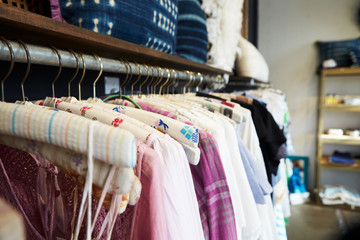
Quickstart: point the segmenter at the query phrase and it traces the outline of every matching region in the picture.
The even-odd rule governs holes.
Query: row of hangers
[[[119,97],[126,93],[127,86],[131,83],[130,90],[130,96],[134,96],[134,88],[140,81],[142,77],[146,78],[138,85],[138,98],[142,97],[142,88],[146,85],[147,95],[170,93],[170,89],[175,87],[178,81],[177,71],[173,69],[145,65],[147,71],[146,75],[141,74],[139,62],[134,64],[139,68],[139,73],[137,78],[133,81],[133,66],[126,60],[120,60],[126,69],[125,77],[123,81],[119,82],[120,88]],[[84,187],[84,194],[81,200],[81,209],[87,209],[88,214],[87,217],[87,236],[89,237],[94,225],[97,214],[91,220],[91,202],[93,170],[99,162],[97,160],[94,165],[89,165],[92,161],[88,158],[88,170]],[[81,86],[86,73],[86,65],[84,55],[80,52],[76,52],[70,49],[69,51],[74,57],[76,61],[76,70],[67,82],[68,94],[70,98],[70,93],[71,85],[78,74],[82,64],[82,70],[79,82],[77,83],[79,92],[79,101],[82,101]],[[205,86],[202,73],[194,73],[187,71],[188,80],[182,88],[183,93],[188,92],[192,89],[198,89]],[[88,136],[89,147],[92,145],[90,139],[101,139],[98,135],[107,133],[111,126],[106,126],[95,125],[96,120],[85,126],[88,130],[88,134],[83,134]],[[6,80],[11,74],[14,67],[15,57],[14,50],[9,42],[4,38],[0,36],[1,40],[5,42],[9,50],[10,60],[10,65],[8,70],[1,80],[1,85],[2,101],[5,102],[5,94],[4,85]],[[31,57],[29,51],[28,46],[20,40],[17,40],[25,51],[27,60],[26,65],[26,70],[21,80],[21,84],[22,100],[25,102],[27,100],[24,86],[31,68]],[[55,85],[61,74],[63,69],[63,64],[61,55],[56,47],[50,47],[56,54],[58,58],[59,67],[55,77],[51,81],[52,94],[55,99],[56,91]],[[96,98],[96,85],[102,75],[104,67],[102,58],[93,53],[93,57],[97,60],[99,67],[99,72],[92,83],[93,87],[93,97]],[[43,127],[47,134],[39,134],[42,136],[50,136],[51,124],[55,124],[57,119],[52,117],[61,113],[53,112],[48,113],[52,115],[49,122],[49,127]],[[79,233],[83,215],[86,210],[81,210],[82,214],[79,213],[75,231],[74,236],[75,240]],[[31,124],[19,124],[22,131],[19,130],[19,136],[14,133],[14,137],[20,137],[25,138],[21,133],[27,133]],[[90,154],[90,147],[84,148],[89,156],[99,158],[94,148]],[[102,204],[107,190],[103,190],[101,194],[99,204]],[[115,208],[121,207],[121,195],[118,196]],[[15,113],[21,111],[15,109],[12,116],[13,121],[11,123],[15,125]],[[34,117],[36,113],[42,111],[42,109],[34,109],[32,113]],[[133,166],[122,166],[124,171]],[[114,146],[118,146],[120,141],[120,136],[118,142],[114,141]],[[113,166],[109,164],[110,171],[115,171]],[[19,109],[24,109],[23,105],[14,107]],[[31,119],[27,118],[16,117],[20,120]],[[77,118],[69,115],[69,120]],[[109,173],[107,180],[112,181]],[[88,207],[84,204],[87,197]],[[85,122],[85,118],[79,117],[79,118]],[[136,142],[128,140],[129,144]],[[102,131],[94,131],[101,128],[102,127]],[[111,230],[113,225],[108,225]],[[161,74],[165,70],[165,76]],[[155,77],[155,71],[157,71],[157,77]],[[134,147],[126,147],[130,150]],[[72,225],[72,233],[75,227]],[[72,123],[68,125],[74,127]],[[115,222],[107,221],[112,224]],[[9,103],[0,103],[5,105]],[[100,142],[106,142],[106,139]],[[126,162],[134,162],[130,160]],[[196,80],[198,76],[199,80]]]
[[[152,95],[156,94],[158,85],[158,94],[164,94],[166,88],[166,94],[170,93],[171,86],[173,95],[175,87],[178,86],[177,71],[173,69],[165,68],[158,66],[154,66],[143,64],[146,68],[146,78],[139,84],[138,97],[142,97],[142,87],[146,84],[146,95]],[[133,82],[133,68],[128,60],[118,59],[126,68],[126,75],[123,81],[119,81],[119,87],[120,91],[118,95],[121,97],[126,91],[126,87],[132,82],[130,89],[130,96],[134,96],[134,88],[139,82],[142,77],[140,63],[134,62],[138,69],[138,78]],[[71,49],[67,50],[74,56],[76,63],[76,69],[72,77],[67,82],[68,97],[70,94],[71,84],[77,76],[79,72],[81,63],[82,65],[82,71],[80,79],[78,83],[78,92],[79,100],[82,99],[81,85],[84,79],[86,72],[86,63],[83,53],[79,51],[76,52]],[[183,93],[190,92],[193,88],[197,91],[201,88],[210,87],[204,80],[203,73],[197,73],[186,71],[185,72],[188,78],[187,83],[182,87],[181,92]],[[1,85],[2,101],[5,101],[5,96],[4,85],[6,80],[12,72],[15,60],[15,56],[13,48],[8,40],[1,36],[0,35],[1,40],[5,43],[9,51],[10,61],[10,65],[8,70],[1,80]],[[17,41],[25,51],[26,57],[26,70],[21,80],[21,86],[22,100],[27,101],[24,85],[31,68],[31,58],[29,50],[26,44],[20,40]],[[55,97],[55,84],[62,72],[63,64],[61,55],[58,49],[53,46],[49,46],[57,55],[59,68],[57,74],[51,82],[52,96]],[[95,53],[91,55],[96,59],[100,67],[99,72],[92,84],[93,86],[93,98],[96,98],[96,84],[102,75],[104,67],[102,59]],[[224,85],[225,83],[223,78],[217,76],[216,79],[220,85]],[[162,75],[164,69],[166,72],[166,76]],[[158,76],[155,79],[155,70]]]

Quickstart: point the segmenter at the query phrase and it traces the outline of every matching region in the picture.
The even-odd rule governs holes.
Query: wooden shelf
[[[96,53],[101,56],[111,58],[121,58],[142,63],[172,68],[179,70],[187,70],[212,74],[227,74],[232,75],[232,72],[225,71],[221,69],[215,68],[179,57],[141,46],[102,34],[96,33],[89,30],[66,23],[57,21],[52,19],[4,4],[0,4],[0,34],[8,39],[20,39],[27,43],[42,45],[46,46],[51,45],[61,49],[69,49],[79,50],[85,53]]]
[[[355,145],[360,145],[360,137],[353,137],[344,135],[342,136],[335,136],[326,134],[322,134],[321,136],[320,134],[320,138],[323,143],[331,143],[338,144]]]
[[[331,111],[339,111],[344,112],[339,116],[345,115],[345,112],[360,112],[360,106],[355,105],[339,104],[324,104],[325,96],[326,78],[331,76],[353,76],[360,75],[360,68],[335,68],[331,69],[321,69],[319,92],[318,119],[317,127],[318,125],[317,152],[317,163],[318,161],[317,173],[316,186],[318,193],[321,187],[321,176],[322,170],[327,169],[345,171],[351,171],[360,172],[360,163],[359,159],[355,160],[355,164],[347,164],[335,163],[329,162],[329,156],[323,156],[323,144],[332,144],[353,145],[357,146],[360,145],[360,137],[342,136],[333,136],[326,134],[322,134],[324,131],[324,112],[328,110]],[[332,207],[351,209],[351,207],[346,205],[329,205]],[[323,205],[322,204],[318,195],[317,194],[316,200],[317,204]],[[344,77],[344,81],[347,78]],[[345,84],[345,81],[341,82]]]
[[[319,167],[324,168],[337,170],[350,171],[360,171],[360,162],[356,160],[356,163],[354,164],[349,164],[335,163],[329,162],[329,157],[327,156],[323,156],[323,157],[319,163]]]
[[[330,69],[322,69],[322,73],[327,76],[332,76],[349,75],[356,75],[360,74],[360,68],[332,68]]]
[[[330,110],[343,111],[347,111],[360,112],[360,106],[358,105],[353,105],[337,104],[323,104],[321,107],[325,110]]]

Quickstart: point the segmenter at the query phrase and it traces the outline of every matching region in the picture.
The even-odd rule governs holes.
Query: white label
[[[117,77],[113,77],[105,76],[104,78],[105,90],[105,94],[109,94],[118,93],[119,91],[119,78]]]

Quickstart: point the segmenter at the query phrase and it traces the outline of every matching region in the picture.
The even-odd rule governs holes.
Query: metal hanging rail
[[[58,56],[52,48],[31,44],[27,44],[31,58],[31,64],[35,64],[51,66],[59,66]],[[197,73],[195,72],[181,71],[174,69],[176,72],[176,79],[189,81],[191,75],[192,81],[201,81],[204,83],[211,84],[215,88],[223,87],[226,83],[224,76],[218,75],[210,75]],[[157,66],[151,66],[157,71],[149,71],[151,65],[139,64],[133,62],[129,62],[132,74],[146,76],[148,75],[156,77],[161,76],[167,78],[169,69]],[[123,62],[119,59],[105,58],[101,57],[104,72],[121,73],[126,74],[128,70]],[[26,63],[27,61],[26,52],[19,42],[15,41],[9,41],[13,49],[15,58],[15,62]],[[58,49],[62,59],[62,66],[69,68],[76,68],[76,60],[70,51]],[[94,55],[88,54],[83,54],[86,66],[86,70],[100,70],[100,62]],[[3,41],[0,41],[0,60],[6,61],[10,61],[9,49]],[[80,63],[80,68],[82,68],[82,59],[79,53],[76,53]]]
[[[230,80],[227,85],[227,88],[237,89],[242,88],[246,89],[247,88],[268,88],[272,87],[272,84],[269,82],[263,82],[252,78],[246,77],[230,77]]]

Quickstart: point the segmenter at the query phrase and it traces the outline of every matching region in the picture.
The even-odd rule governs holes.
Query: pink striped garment
[[[216,142],[210,134],[199,128],[199,148],[201,153],[200,160],[198,165],[190,165],[196,194],[198,202],[202,225],[204,231],[205,239],[237,239],[236,225],[235,220],[233,206],[226,178],[218,151]],[[160,114],[175,119],[179,119],[176,114],[153,107],[142,103],[138,103],[142,108],[142,109]]]

